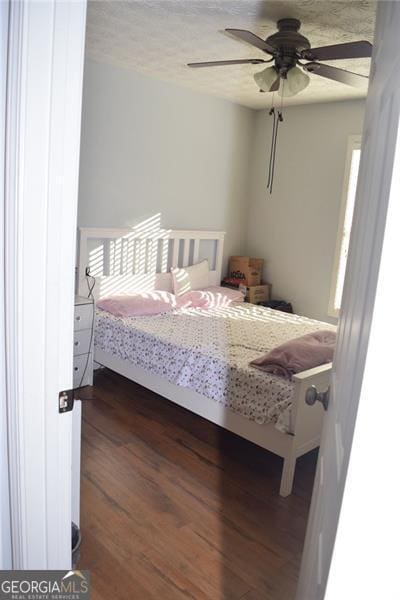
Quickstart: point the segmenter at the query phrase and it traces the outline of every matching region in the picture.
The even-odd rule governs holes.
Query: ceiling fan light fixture
[[[254,79],[259,88],[264,92],[268,92],[273,84],[276,80],[278,76],[277,72],[275,67],[269,67],[259,72],[254,74]]]
[[[285,97],[289,97],[293,96],[297,94],[303,90],[309,85],[310,81],[310,77],[306,74],[298,67],[292,67],[287,73],[285,80],[282,80],[279,90],[279,95]]]

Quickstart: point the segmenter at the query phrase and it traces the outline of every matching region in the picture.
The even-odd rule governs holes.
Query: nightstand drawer
[[[91,329],[87,329],[85,330],[78,330],[74,332],[74,343],[73,352],[74,356],[83,354],[87,354],[90,350],[91,334]]]
[[[74,316],[74,327],[75,331],[80,330],[91,329],[92,323],[92,316],[93,304],[79,304],[75,305]]]
[[[78,356],[74,356],[73,361],[73,384],[74,388],[79,386],[92,385],[92,353],[88,354],[83,354]],[[85,369],[86,363],[87,361],[87,367],[85,375],[81,383],[82,376]]]

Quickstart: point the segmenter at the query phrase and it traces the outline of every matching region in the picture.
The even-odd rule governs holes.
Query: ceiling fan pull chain
[[[271,195],[272,193],[274,176],[275,166],[276,149],[277,139],[279,120],[279,110],[278,112],[278,116],[276,119],[276,123],[273,142],[272,164],[270,184],[269,189]]]
[[[273,153],[274,145],[275,133],[277,121],[276,115],[274,107],[272,107],[269,112],[269,116],[273,115],[273,125],[272,136],[270,154],[269,164],[268,177],[267,189],[271,188],[270,187],[272,175],[272,171]]]
[[[283,121],[283,106],[284,90],[285,80],[283,77],[281,81],[282,91],[280,105],[280,110],[277,111],[276,124],[275,129],[273,135],[273,146],[272,159],[271,176],[269,182],[269,189],[271,195],[272,193],[273,185],[275,169],[276,152],[277,144],[278,131],[279,123]]]
[[[283,122],[283,114],[282,112],[278,110],[278,114],[276,119],[276,123],[274,139],[273,152],[272,166],[271,173],[271,179],[269,188],[270,190],[270,194],[272,194],[273,183],[274,179],[275,168],[276,150],[277,146],[278,128],[280,122]]]

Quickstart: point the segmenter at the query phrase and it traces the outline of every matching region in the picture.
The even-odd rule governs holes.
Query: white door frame
[[[0,530],[1,534],[0,541],[0,570],[10,569],[12,565],[11,554],[10,509],[8,459],[7,425],[6,396],[6,372],[5,361],[6,357],[5,346],[5,297],[4,278],[0,276],[0,411]],[[4,252],[4,220],[5,216],[4,189],[5,139],[6,91],[5,80],[6,82],[7,66],[9,2],[0,2],[0,55],[1,59],[0,76],[2,84],[0,90],[0,222],[0,263],[3,267],[5,261]]]
[[[10,5],[6,124],[5,215],[6,375],[9,445],[12,549],[13,569],[69,569],[71,557],[71,413],[58,414],[58,393],[72,387],[74,274],[82,88],[86,8],[86,1],[72,2],[55,1],[35,2],[21,0]]]

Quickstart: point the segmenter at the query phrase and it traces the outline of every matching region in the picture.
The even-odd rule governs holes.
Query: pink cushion
[[[234,290],[224,287],[214,286],[212,287],[208,287],[201,290],[193,290],[181,295],[178,299],[178,304],[180,308],[209,308],[227,306],[234,302],[244,302],[244,295],[238,290]]]
[[[113,296],[102,299],[97,302],[97,307],[118,317],[126,317],[152,315],[160,314],[174,310],[176,307],[175,295],[164,291],[154,291],[152,292],[145,292],[132,295],[118,296]]]
[[[264,371],[290,379],[292,375],[333,361],[336,339],[336,332],[329,330],[318,330],[318,331],[290,340],[274,348],[268,353],[250,362],[250,365]]]

